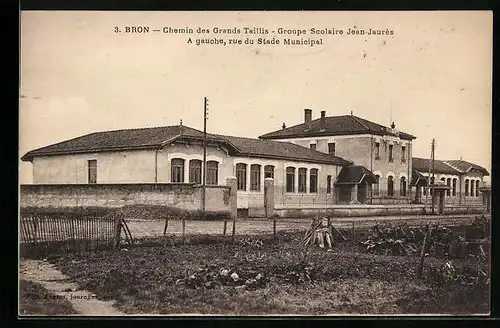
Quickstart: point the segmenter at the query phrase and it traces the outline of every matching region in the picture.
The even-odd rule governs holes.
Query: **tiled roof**
[[[43,155],[60,154],[116,150],[146,148],[150,148],[158,146],[163,142],[181,134],[181,125],[170,126],[147,128],[117,130],[92,133],[31,151],[24,155],[22,159],[27,160],[35,156]],[[182,126],[182,133],[195,136],[203,136],[202,132],[188,127]]]
[[[432,164],[430,160],[429,159],[414,157],[412,159],[412,167],[417,170],[421,172],[428,172],[430,168],[432,171]],[[443,173],[456,174],[461,173],[443,161],[435,159],[434,162],[434,172]]]
[[[426,177],[420,173],[417,169],[413,168],[412,167],[412,172],[411,181],[410,185],[413,186],[417,185],[418,182],[422,180],[425,185],[427,182],[427,177]]]
[[[472,169],[477,170],[486,175],[489,175],[489,173],[485,168],[473,163],[468,162],[463,160],[446,160],[445,162],[457,169],[464,172],[468,172]]]
[[[469,170],[474,169],[479,171],[485,175],[489,175],[489,172],[484,168],[476,164],[461,160],[448,160],[444,161],[435,159],[434,164],[435,168],[434,172],[443,173],[456,174],[469,172]],[[413,157],[412,160],[412,167],[417,170],[421,172],[428,172],[430,166],[432,170],[432,165],[429,159]]]
[[[337,156],[334,156],[294,144],[286,142],[281,142],[269,140],[262,140],[254,138],[249,138],[219,135],[213,135],[219,138],[226,140],[230,143],[238,148],[240,156],[244,156],[273,157],[293,160],[294,159],[301,161],[320,162],[342,165],[348,165],[352,163]]]
[[[115,151],[135,149],[151,149],[156,148],[166,142],[182,137],[186,137],[199,140],[203,140],[203,132],[186,126],[170,126],[97,132],[30,151],[22,157],[22,161],[31,161],[35,156],[107,151]],[[352,163],[339,157],[332,156],[290,143],[284,142],[227,136],[211,134],[207,134],[207,138],[212,141],[229,144],[234,152],[242,156],[269,157],[311,162],[315,162],[342,165],[348,165]]]
[[[316,136],[328,136],[345,135],[364,134],[387,135],[397,135],[389,128],[381,125],[353,115],[345,115],[341,116],[335,116],[325,117],[323,124],[321,118],[312,120],[310,124],[304,123],[269,133],[260,136],[261,139],[273,139],[290,138]],[[401,139],[410,140],[417,138],[407,133],[399,132],[398,134]]]
[[[342,168],[337,178],[336,184],[359,184],[364,178],[368,178],[369,183],[375,183],[376,181],[375,176],[368,169],[363,166],[359,165],[352,165],[350,166],[346,166]]]

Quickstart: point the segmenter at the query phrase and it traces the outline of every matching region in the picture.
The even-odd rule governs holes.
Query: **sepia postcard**
[[[299,11],[22,11],[20,36],[19,263],[19,317],[98,316],[484,316],[490,315],[492,102],[492,54],[493,14],[489,11]]]

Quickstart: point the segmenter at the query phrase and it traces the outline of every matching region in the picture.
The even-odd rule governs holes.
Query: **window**
[[[393,154],[393,145],[389,145],[389,162],[393,162],[394,161]]]
[[[264,168],[264,178],[273,178],[274,180],[274,166],[270,165],[266,165]]]
[[[318,169],[310,169],[310,193],[317,193],[318,191]]]
[[[446,182],[447,186],[450,187],[450,189],[447,190],[446,193],[447,196],[451,196],[451,182],[451,178],[448,178]]]
[[[250,168],[251,173],[250,178],[250,190],[255,191],[260,191],[260,180],[261,166],[257,164],[252,164]]]
[[[97,180],[97,160],[88,160],[88,183],[91,184],[96,184]]]
[[[310,144],[310,149],[312,150],[316,150],[316,144]]]
[[[298,192],[301,193],[305,193],[306,191],[306,183],[307,169],[305,168],[299,168],[298,173]]]
[[[236,166],[237,186],[237,190],[246,190],[246,179],[247,169],[247,165],[242,163],[238,163]]]
[[[474,180],[470,180],[470,192],[469,194],[472,198],[474,195]]]
[[[455,177],[452,182],[452,195],[455,196],[456,196],[457,180]]]
[[[328,154],[332,156],[335,156],[335,143],[328,143]]]
[[[465,181],[465,196],[468,196],[469,194],[469,181],[467,178]]]
[[[379,196],[380,192],[380,184],[379,186],[380,181],[380,177],[379,175],[375,175],[376,182],[374,183],[373,188],[373,195],[375,196]]]
[[[407,182],[405,177],[401,177],[400,182],[400,196],[405,197],[406,197],[407,186]]]
[[[388,196],[392,197],[393,195],[394,197],[394,183],[393,178],[394,177],[390,176],[388,178],[387,184]]]
[[[190,160],[189,163],[189,182],[194,183],[201,184],[202,182],[202,177],[201,179],[202,173],[202,161],[200,160]]]
[[[475,196],[478,197],[479,197],[479,186],[480,180],[476,180],[476,192]]]
[[[331,175],[327,175],[327,187],[326,191],[327,193],[331,193],[331,189],[332,177]]]
[[[208,161],[207,164],[207,175],[206,184],[209,185],[218,185],[218,162],[216,161]]]
[[[406,147],[404,146],[402,146],[402,153],[401,162],[404,163],[406,162]]]
[[[171,164],[172,162],[171,173],[171,182],[176,183],[183,183],[184,181],[184,159],[176,158],[171,160]]]
[[[375,144],[375,159],[378,159],[376,160],[380,159],[380,144],[381,143],[377,142]]]
[[[426,196],[427,195],[427,191],[429,188],[429,186],[424,186],[423,189],[423,195]]]
[[[286,191],[289,192],[295,192],[295,168],[293,167],[287,167],[286,170]]]

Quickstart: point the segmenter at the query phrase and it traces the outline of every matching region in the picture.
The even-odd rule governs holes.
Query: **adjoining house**
[[[489,175],[489,172],[484,168],[478,165],[462,160],[434,160],[434,164],[428,159],[414,157],[412,160],[415,180],[411,184],[416,187],[415,202],[429,202],[428,191],[427,184],[442,183],[449,187],[445,194],[445,202],[449,204],[480,204],[484,202],[480,195],[480,190],[484,185],[484,177]],[[431,172],[435,172],[433,177]]]
[[[264,178],[274,178],[274,204],[279,207],[328,206],[339,204],[405,204],[431,201],[426,197],[430,160],[412,157],[412,141],[416,138],[410,134],[397,130],[394,123],[388,127],[351,115],[326,117],[326,112],[322,110],[320,119],[312,120],[312,109],[304,109],[304,123],[262,135],[259,139],[213,134],[207,134],[207,149],[206,184],[210,186],[224,185],[227,177],[237,177],[237,206],[240,211],[248,210],[250,215],[264,209]],[[22,161],[30,161],[33,165],[33,184],[147,184],[184,183],[201,184],[203,180],[203,132],[182,125],[97,132],[30,151],[22,157]],[[482,190],[484,177],[489,172],[478,165],[461,160],[439,161],[434,162],[434,177],[450,187],[447,191],[446,203],[467,204],[482,203],[477,194]]]

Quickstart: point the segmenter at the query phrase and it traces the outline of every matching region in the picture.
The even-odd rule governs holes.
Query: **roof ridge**
[[[465,172],[463,171],[457,167],[456,167],[453,165],[449,163],[445,160],[441,160],[441,162],[450,167],[453,169],[454,169],[462,173]]]
[[[363,126],[364,126],[366,130],[370,130],[368,126],[362,122],[361,122],[359,118],[353,115],[350,115],[350,116]]]

